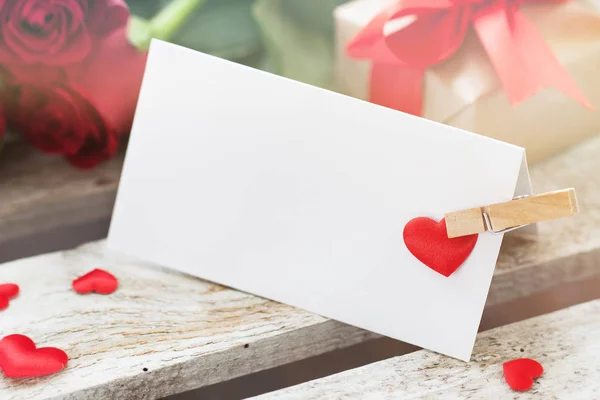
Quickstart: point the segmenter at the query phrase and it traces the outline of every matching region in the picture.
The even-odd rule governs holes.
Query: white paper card
[[[403,228],[408,221],[421,215],[439,220],[448,212],[512,199],[525,155],[521,148],[297,82],[160,41],[153,40],[109,234],[109,246],[125,253],[215,282],[304,309],[381,334],[465,360],[470,356],[503,236],[483,233],[466,262],[448,279],[430,269],[411,255],[403,243]]]

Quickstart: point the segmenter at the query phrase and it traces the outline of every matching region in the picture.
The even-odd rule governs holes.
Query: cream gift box
[[[589,109],[554,88],[546,88],[516,106],[511,105],[505,93],[488,57],[475,33],[471,31],[467,34],[463,43],[456,53],[446,61],[426,70],[423,88],[423,117],[525,147],[530,162],[540,161],[590,136],[600,132],[600,111]],[[523,13],[535,24],[558,59],[583,91],[591,104],[600,107],[600,16],[592,3],[578,1],[566,3],[546,3],[522,6]],[[367,100],[368,95],[370,61],[350,59],[345,50],[346,43],[351,39],[385,7],[398,0],[357,0],[338,7],[335,11],[336,31],[336,57],[335,76],[337,89],[342,93]]]

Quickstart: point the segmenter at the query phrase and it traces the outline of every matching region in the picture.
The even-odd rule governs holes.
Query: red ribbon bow
[[[346,51],[351,58],[372,60],[370,80],[370,101],[381,105],[417,115],[422,113],[422,87],[425,70],[450,58],[460,47],[468,29],[472,25],[482,44],[499,78],[511,104],[515,105],[531,96],[544,87],[553,86],[589,108],[593,107],[566,70],[562,67],[538,30],[520,11],[521,3],[564,2],[560,0],[400,0],[383,10],[347,44]],[[401,18],[413,18],[407,26],[388,35],[383,34],[386,23]]]

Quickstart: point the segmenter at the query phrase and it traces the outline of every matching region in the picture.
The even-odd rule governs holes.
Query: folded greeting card
[[[487,232],[448,239],[444,213],[512,200],[513,196],[531,192],[523,148],[304,84],[156,40],[151,47],[109,235],[109,246],[134,256],[228,286],[297,307],[464,360],[469,360],[503,236]]]

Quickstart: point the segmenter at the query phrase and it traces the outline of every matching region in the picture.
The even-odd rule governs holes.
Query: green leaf
[[[251,7],[254,0],[210,0],[194,13],[173,38],[172,42],[229,60],[236,60],[246,58],[261,51],[262,47],[259,31],[251,11]]]
[[[334,24],[333,13],[336,7],[350,0],[287,0],[282,2],[282,7],[287,15],[293,15],[295,19],[301,23],[315,28],[326,33],[332,33],[334,30]]]
[[[317,0],[257,0],[253,8],[254,14],[262,33],[263,39],[269,59],[268,64],[271,71],[277,74],[306,83],[329,89],[333,88],[332,77],[333,55],[333,35],[314,28],[314,23],[297,17],[289,11],[285,3],[299,2],[314,4]]]

